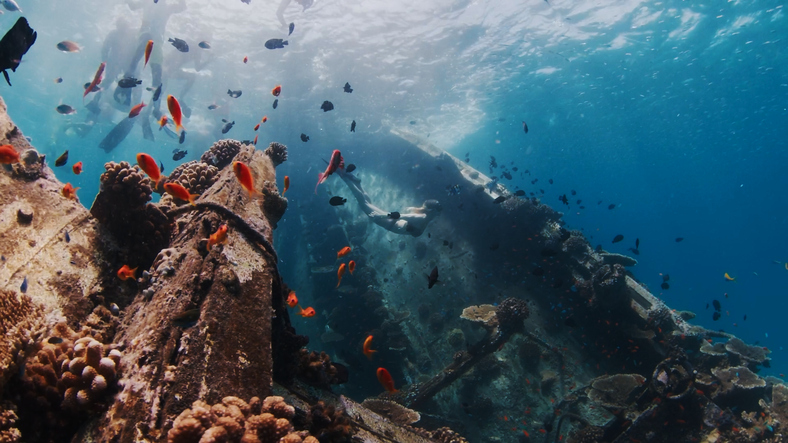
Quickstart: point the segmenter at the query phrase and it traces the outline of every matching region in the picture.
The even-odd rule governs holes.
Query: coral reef
[[[0,406],[0,442],[5,443],[17,443],[21,441],[21,432],[15,427],[18,419],[14,405],[9,402],[3,402]]]
[[[277,142],[273,142],[265,149],[264,153],[270,157],[275,168],[287,160],[287,147],[284,145]]]
[[[499,328],[508,331],[515,331],[521,328],[525,319],[527,319],[530,313],[527,303],[523,300],[517,298],[509,297],[501,302],[497,308],[495,314],[499,324]]]
[[[329,389],[332,384],[340,384],[346,382],[348,376],[347,369],[341,364],[331,362],[329,355],[324,352],[318,353],[314,351],[310,352],[304,348],[299,351],[299,361],[298,374],[300,378],[311,385],[324,388]]]
[[[45,155],[41,155],[34,149],[27,149],[20,153],[20,162],[11,166],[13,175],[21,178],[27,181],[33,181],[45,176],[46,165],[45,162]]]
[[[24,350],[43,332],[42,307],[35,304],[29,296],[12,291],[0,291],[0,367],[3,371],[0,378],[0,393],[9,376],[17,369],[17,357],[24,357]]]
[[[315,405],[311,406],[309,412],[310,434],[315,436],[321,442],[328,442],[337,443],[347,441],[352,433],[352,427],[345,413],[344,409],[328,405],[322,401],[318,401]]]
[[[627,406],[631,402],[630,396],[635,390],[645,384],[645,377],[638,374],[615,374],[615,375],[599,377],[592,381],[588,394],[592,401],[611,408],[622,408]]]
[[[192,194],[201,194],[216,182],[220,170],[216,167],[203,162],[192,161],[180,165],[173,170],[170,174],[167,181],[169,183],[177,182],[186,188]]]
[[[243,145],[240,141],[231,139],[224,139],[216,142],[201,156],[200,161],[206,164],[212,165],[220,169],[222,169],[231,163],[235,157],[240,151]]]

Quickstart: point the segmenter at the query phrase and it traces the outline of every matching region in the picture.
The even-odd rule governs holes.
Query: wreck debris
[[[409,425],[418,422],[421,417],[418,412],[407,408],[395,402],[382,399],[369,398],[364,400],[361,405],[374,412],[388,419],[393,423],[401,425]]]
[[[594,402],[609,408],[626,408],[632,401],[631,396],[636,389],[641,387],[645,384],[646,378],[638,374],[616,374],[614,375],[598,377],[591,382],[588,392],[589,399]]]

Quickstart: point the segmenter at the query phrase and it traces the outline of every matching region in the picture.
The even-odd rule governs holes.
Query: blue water
[[[696,311],[699,325],[730,332],[773,349],[771,374],[786,371],[785,329],[788,226],[783,194],[788,185],[784,169],[788,136],[788,27],[782,2],[769,0],[717,2],[667,1],[499,1],[319,1],[307,11],[290,4],[285,17],[297,25],[290,38],[275,17],[276,2],[253,0],[251,4],[188,0],[186,10],[171,17],[164,36],[189,40],[192,54],[201,39],[212,42],[199,72],[171,46],[163,42],[164,58],[178,63],[165,73],[165,95],[181,93],[189,76],[196,81],[182,102],[193,109],[184,146],[155,130],[156,142],[143,140],[138,126],[120,146],[108,154],[97,148],[99,141],[124,115],[124,108],[103,116],[85,138],[63,132],[66,124],[83,120],[82,84],[90,80],[101,61],[100,47],[120,16],[129,21],[135,44],[142,15],[122,2],[84,1],[18,2],[39,38],[1,93],[13,119],[51,161],[66,149],[71,150],[70,166],[55,170],[59,180],[81,187],[79,197],[88,207],[98,191],[98,178],[106,161],[132,160],[142,150],[162,160],[168,172],[179,163],[170,158],[175,147],[190,151],[182,162],[196,159],[210,143],[221,138],[253,139],[252,127],[264,114],[270,118],[261,131],[261,146],[275,140],[290,145],[290,161],[277,170],[294,178],[293,204],[300,204],[296,189],[308,189],[332,148],[345,147],[354,152],[377,148],[356,142],[400,126],[417,133],[462,159],[468,152],[471,165],[486,173],[490,157],[521,170],[505,186],[544,193],[543,201],[564,212],[568,228],[582,229],[594,245],[625,254],[639,237],[640,253],[634,275],[675,309]],[[54,45],[67,38],[83,46],[79,53],[61,53]],[[286,49],[266,50],[261,43],[272,37],[290,39]],[[715,298],[722,303],[723,317],[715,323],[706,307]],[[76,107],[77,115],[63,117],[53,109],[62,102]],[[283,84],[278,110],[272,110],[270,88]],[[20,13],[6,12],[0,19],[0,28],[8,30]],[[226,136],[220,133],[222,117],[237,123]],[[318,109],[323,100],[332,100],[337,109],[325,114]],[[85,172],[75,177],[69,167],[82,159]],[[133,72],[150,87],[150,69]],[[143,1],[144,8],[161,7],[173,1]],[[557,198],[575,189],[568,209]],[[244,90],[239,99],[227,97],[227,88]],[[670,290],[660,290],[664,273],[670,274]],[[356,91],[344,95],[341,87],[348,80]],[[347,132],[352,119],[358,122],[357,135]],[[312,138],[306,145],[298,139],[302,131]],[[610,244],[617,233],[626,237],[621,243]],[[138,90],[141,100],[148,101],[150,92]],[[206,108],[212,102],[221,106],[214,112]],[[737,280],[724,281],[726,271]]]

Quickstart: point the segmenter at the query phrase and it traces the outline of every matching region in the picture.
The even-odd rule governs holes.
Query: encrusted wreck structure
[[[182,165],[167,177],[200,197],[194,205],[164,196],[157,205],[150,202],[153,193],[162,191],[135,165],[107,162],[99,194],[89,209],[64,195],[45,159],[30,146],[0,104],[0,144],[10,144],[23,155],[0,174],[0,393],[0,442],[100,441],[105,442],[285,442],[640,441],[782,441],[788,422],[788,391],[782,381],[757,374],[769,362],[768,350],[748,345],[733,336],[693,326],[652,295],[624,268],[635,264],[630,258],[593,250],[581,234],[562,227],[560,214],[535,199],[521,199],[453,157],[402,132],[378,139],[403,153],[394,166],[375,151],[358,160],[361,182],[375,200],[402,206],[438,196],[448,182],[465,188],[459,198],[440,196],[443,212],[422,237],[401,237],[373,226],[353,205],[332,209],[334,215],[299,213],[300,223],[280,223],[277,231],[304,260],[280,261],[273,232],[289,207],[277,189],[275,167],[288,159],[285,146],[274,142],[264,151],[234,140],[219,140],[199,160]],[[311,341],[294,328],[285,300],[290,290],[282,275],[300,280],[299,294],[321,313],[313,320],[324,332]],[[351,244],[357,269],[337,286],[335,251]],[[250,166],[259,196],[252,197],[236,182],[231,165],[235,160]],[[381,394],[373,373],[378,365],[390,369],[399,391]],[[376,361],[357,357],[367,335],[375,336]],[[437,265],[441,282],[430,290],[422,274]],[[117,271],[128,264],[135,278],[120,279]],[[339,180],[326,185],[341,193]],[[217,235],[227,225],[227,239]]]

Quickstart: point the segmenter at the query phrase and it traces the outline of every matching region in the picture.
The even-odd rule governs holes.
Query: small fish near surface
[[[66,104],[62,104],[58,106],[57,105],[56,110],[57,112],[62,115],[69,115],[77,113],[76,109]]]
[[[72,41],[65,40],[60,42],[56,44],[57,49],[63,52],[78,52],[81,50],[80,46],[76,43]]]
[[[310,139],[310,137],[303,133],[300,135],[300,139],[303,141],[301,142],[308,142]]]
[[[332,110],[334,109],[334,105],[329,101],[324,101],[320,109],[324,111],[322,112],[327,112]]]
[[[566,205],[568,206],[569,205],[567,196],[565,195],[567,194],[563,194],[563,195],[559,197],[559,201],[560,201]]]
[[[183,40],[175,37],[167,39],[172,45],[174,47],[179,51],[185,53],[189,52],[189,47],[186,41]]]
[[[288,45],[288,41],[282,39],[278,39],[274,38],[275,39],[270,39],[266,41],[264,45],[267,49],[271,50],[275,49],[284,48],[284,46]]]
[[[7,70],[9,69],[14,73],[21,62],[23,55],[27,53],[30,48],[35,42],[38,34],[30,27],[27,21],[24,17],[20,17],[9,31],[0,40],[0,70],[9,86],[11,86],[10,79]],[[7,7],[7,2],[2,4]]]
[[[354,119],[351,123],[350,132],[355,132],[356,124],[356,123]]]
[[[68,157],[69,151],[67,150],[57,158],[55,162],[55,166],[58,167],[64,166],[68,161]]]
[[[347,82],[346,82],[343,88],[344,92],[347,93],[352,93],[353,91],[350,84]]]
[[[228,89],[227,93],[230,97],[235,98],[237,98],[241,96],[242,94],[242,90],[238,90],[234,91],[230,89]]]
[[[188,152],[185,150],[181,150],[176,148],[172,150],[173,155],[172,159],[175,161],[181,160],[182,159],[186,156]]]
[[[222,119],[222,123],[223,121],[225,124],[221,130],[222,134],[225,134],[229,132],[233,127],[235,123],[235,121],[229,122],[225,119]]]
[[[292,34],[294,30],[295,26],[293,22],[292,21],[289,25],[289,29],[288,36]]]
[[[133,88],[137,86],[138,85],[142,84],[142,80],[137,79],[133,77],[125,77],[116,82],[118,83],[118,87],[123,88]]]
[[[206,41],[202,41],[198,43],[198,47],[202,48],[203,49],[211,49],[211,45]]]
[[[612,243],[616,243],[621,242],[624,238],[624,236],[620,234],[618,235],[617,235],[613,238]]]
[[[278,99],[275,99],[272,106],[274,108],[272,109],[277,109],[278,105]]]
[[[439,279],[439,274],[437,266],[435,266],[431,272],[427,277],[428,285],[428,289],[431,289],[435,284],[439,282],[438,277]]]
[[[344,205],[347,201],[347,199],[340,196],[334,196],[329,199],[329,204],[332,206],[339,206]]]

